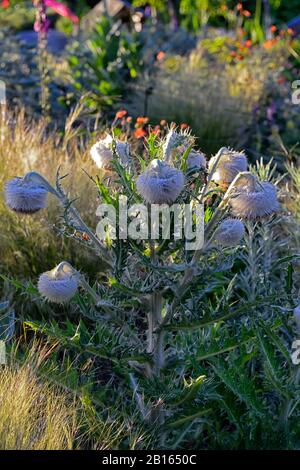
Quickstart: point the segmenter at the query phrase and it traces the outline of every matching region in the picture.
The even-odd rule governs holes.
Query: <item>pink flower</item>
[[[57,13],[62,16],[70,19],[73,23],[77,24],[79,23],[79,19],[76,14],[71,11],[69,7],[55,0],[44,0],[45,5],[53,10]]]
[[[34,24],[34,31],[38,33],[41,32],[46,34],[49,29],[50,25],[50,21],[46,18],[43,22],[36,20]]]

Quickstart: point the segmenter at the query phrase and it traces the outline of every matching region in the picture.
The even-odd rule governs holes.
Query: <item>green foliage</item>
[[[83,39],[84,43],[77,42],[69,59],[69,65],[71,69],[71,78],[74,89],[74,98],[80,96],[84,93],[89,93],[85,101],[88,106],[98,112],[104,108],[114,103],[122,94],[125,81],[129,79],[136,79],[140,65],[140,45],[135,35],[126,33],[118,28],[118,25],[114,25],[112,20],[103,15],[100,22],[96,25],[91,37],[87,39]]]
[[[24,5],[23,1],[15,5],[13,4],[17,2],[12,3],[11,8],[3,10],[3,9],[0,5],[0,26],[3,28],[10,28],[16,31],[27,29],[32,29],[35,17],[35,10],[31,4]]]
[[[150,240],[110,239],[106,253],[115,261],[110,271],[100,271],[89,290],[77,292],[69,306],[60,307],[44,302],[33,283],[1,277],[6,282],[10,282],[26,303],[34,300],[35,309],[18,315],[18,329],[24,332],[24,352],[33,339],[46,342],[50,350],[46,362],[40,370],[40,375],[77,395],[88,414],[91,427],[97,429],[95,436],[102,438],[97,422],[106,430],[109,422],[121,423],[122,432],[116,434],[115,426],[107,433],[111,438],[107,444],[109,448],[226,449],[246,449],[297,448],[299,441],[299,370],[291,361],[291,342],[297,333],[289,318],[297,294],[296,275],[297,256],[291,249],[281,231],[282,224],[289,219],[283,214],[260,222],[247,222],[243,245],[221,249],[217,246],[202,248],[193,262],[182,241],[174,243],[172,223],[170,240],[163,240],[161,232],[155,246]],[[113,185],[106,177],[93,179],[101,201],[118,207],[120,194],[126,195],[131,202],[141,202],[135,183],[139,165],[146,165],[146,159],[163,158],[167,141],[151,134],[146,142],[146,149],[124,166],[120,162],[116,142],[112,147],[114,155],[112,162]],[[205,181],[203,168],[196,173],[187,171],[187,157],[192,148],[190,135],[182,133],[175,141],[185,142],[184,151],[174,144],[173,163],[185,172],[186,183],[179,200],[186,203],[197,198]],[[218,205],[222,198],[222,190],[210,182],[209,191],[203,194],[209,225],[214,219]],[[280,179],[271,163],[265,166],[262,161],[251,169],[263,179],[278,183]],[[67,214],[73,202],[64,200],[65,216],[69,229],[77,225]]]
[[[291,0],[287,1],[283,0],[270,0],[270,4],[272,8],[273,11],[272,11],[277,21],[281,21],[286,22],[292,19],[297,16],[298,16],[299,12],[299,4],[297,0]]]

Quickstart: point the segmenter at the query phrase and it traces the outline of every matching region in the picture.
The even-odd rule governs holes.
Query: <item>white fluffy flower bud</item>
[[[244,225],[241,221],[237,219],[227,218],[219,225],[215,233],[214,238],[217,243],[225,247],[234,246],[239,244],[244,235],[245,231]]]
[[[232,150],[228,150],[222,154],[220,158],[216,168],[212,176],[212,181],[226,187],[234,180],[238,173],[242,172],[247,171],[247,164],[248,166],[246,155],[242,152],[237,152]],[[218,157],[216,155],[210,159],[209,164],[209,171],[212,171],[214,165]]]
[[[121,163],[124,165],[128,164],[130,156],[129,145],[127,142],[123,142],[119,140],[115,139],[110,135],[107,135],[105,139],[100,139],[97,143],[93,145],[90,151],[91,156],[95,163],[98,168],[103,169],[111,169],[111,164],[113,157],[113,146],[115,141],[115,149],[117,154],[120,159]]]
[[[279,209],[279,205],[275,186],[269,182],[259,182],[255,176],[249,173],[242,176],[238,181],[234,192],[229,200],[231,207],[231,213],[236,217],[244,219],[259,219],[270,215]]]
[[[184,185],[184,174],[179,170],[162,161],[155,159],[150,164],[146,171],[139,176],[137,180],[137,189],[143,198],[147,203],[160,204],[168,204],[175,201],[183,189]]]
[[[38,285],[38,289],[41,295],[47,300],[56,303],[62,304],[67,302],[74,296],[77,291],[78,287],[78,274],[68,263],[62,262],[56,267],[50,271],[43,273],[39,278]]]
[[[32,181],[26,180],[24,178],[16,177],[6,183],[4,190],[6,203],[9,208],[17,212],[29,214],[36,212],[46,207],[47,199],[47,195],[48,191],[43,187],[37,183]]]

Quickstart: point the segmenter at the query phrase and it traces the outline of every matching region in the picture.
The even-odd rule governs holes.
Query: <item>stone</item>
[[[63,33],[55,30],[56,29],[49,29],[47,36],[47,47],[50,52],[54,54],[59,54],[63,52],[67,44],[68,40],[67,36]],[[37,47],[38,35],[35,31],[21,31],[16,35],[19,40],[26,43],[26,45],[33,48]]]

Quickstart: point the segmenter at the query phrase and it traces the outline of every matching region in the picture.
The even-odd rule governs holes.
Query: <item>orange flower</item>
[[[242,15],[248,18],[251,17],[251,12],[247,10],[243,10],[241,13]]]
[[[166,55],[165,52],[161,51],[159,53],[158,51],[156,58],[158,62],[159,62],[163,61]]]
[[[277,41],[275,39],[271,39],[269,40],[268,40],[263,43],[263,47],[266,49],[270,49],[275,45]]]
[[[82,234],[82,240],[87,241],[91,240],[90,239],[90,238],[84,231]]]
[[[136,129],[134,133],[135,138],[140,139],[146,136],[147,136],[147,132],[144,129],[140,128],[138,129]]]
[[[154,136],[158,136],[160,134],[161,130],[159,125],[157,125],[151,130],[151,134],[156,135]]]
[[[182,123],[181,122],[180,127],[182,130],[189,128],[189,125],[186,123]]]
[[[119,119],[121,119],[127,115],[127,111],[125,110],[119,110],[116,114],[116,118]]]
[[[243,6],[242,3],[238,3],[237,6],[237,10],[239,11],[243,10]]]
[[[140,125],[144,125],[148,123],[149,122],[149,118],[148,117],[144,117],[140,116],[141,117],[137,117],[136,122],[136,123]]]
[[[245,43],[245,47],[250,48],[252,45],[252,41],[251,40],[247,40]]]
[[[274,25],[273,24],[270,28],[270,30],[273,34],[274,33],[277,31],[277,27]]]
[[[127,123],[131,123],[132,121],[132,117],[130,116],[129,115],[126,119]]]
[[[292,28],[288,28],[287,31],[288,34],[292,36],[296,35],[295,34],[295,32]]]

